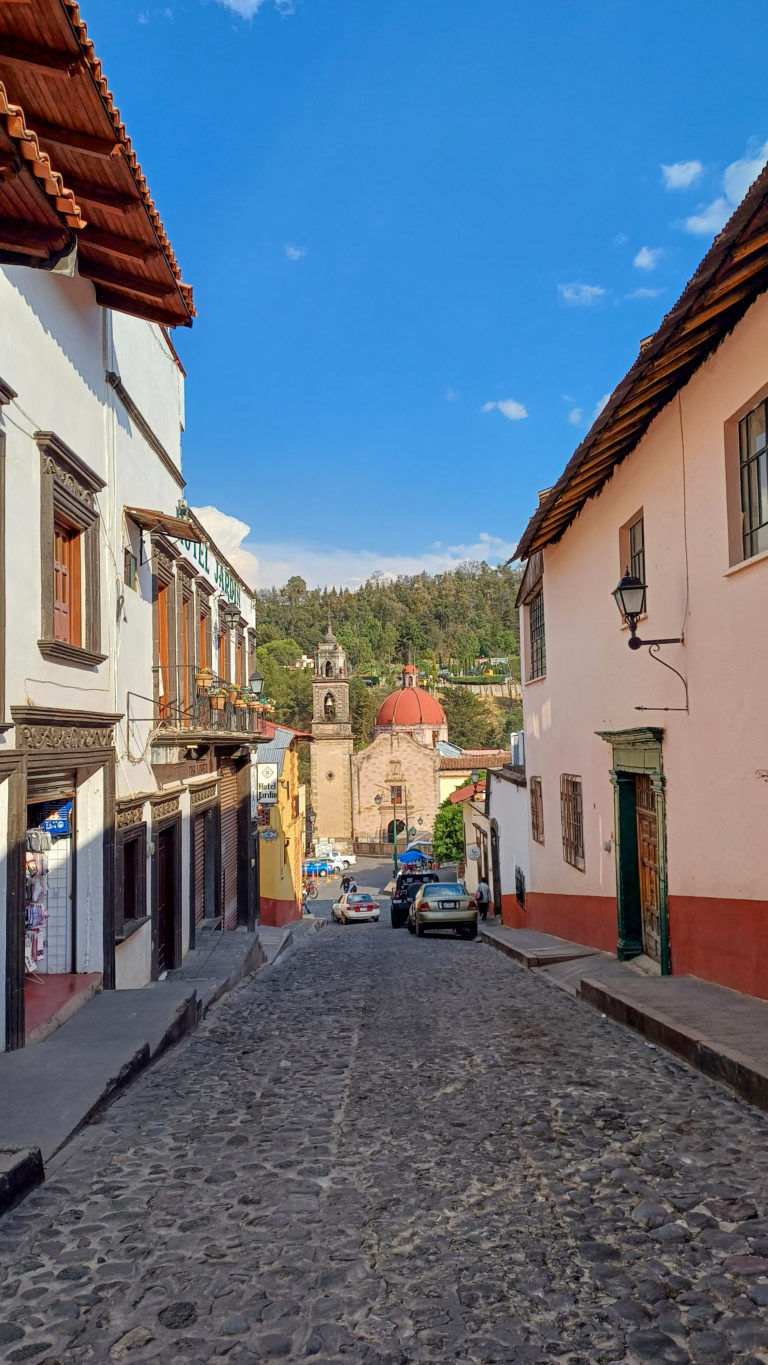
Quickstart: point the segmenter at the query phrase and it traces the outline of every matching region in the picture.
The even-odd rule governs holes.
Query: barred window
[[[546,653],[543,592],[541,589],[530,601],[528,605],[529,637],[529,658],[528,677],[529,681],[544,676],[546,672]]]
[[[561,812],[563,855],[565,861],[579,870],[585,871],[583,827],[583,810],[581,777],[563,773],[561,777]]]
[[[544,825],[543,810],[542,781],[540,777],[531,777],[530,783],[531,830],[534,841],[544,845]]]
[[[768,427],[767,412],[768,404],[762,402],[739,422],[739,441],[743,553],[745,559],[768,549],[768,446],[767,439]]]

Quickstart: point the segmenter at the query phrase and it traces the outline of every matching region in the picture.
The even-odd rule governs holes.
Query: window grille
[[[585,871],[583,827],[583,815],[582,786],[580,777],[563,773],[561,777],[561,812],[563,855],[565,861],[579,870]]]
[[[763,401],[739,422],[739,441],[743,552],[745,559],[768,549],[768,452],[767,437],[768,423],[766,414],[768,405]]]
[[[528,605],[529,633],[529,660],[528,679],[532,680],[544,676],[546,672],[546,654],[543,591],[539,591],[530,601]]]
[[[542,782],[540,777],[531,777],[530,784],[531,826],[532,838],[540,844],[544,844],[544,828]]]

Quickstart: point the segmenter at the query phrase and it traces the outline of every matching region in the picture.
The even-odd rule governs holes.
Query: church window
[[[326,662],[325,669],[325,677],[333,677],[333,665],[330,660]]]
[[[329,692],[326,696],[324,702],[324,713],[326,718],[333,718],[336,714],[336,701],[332,693]]]
[[[391,791],[391,799],[394,804],[403,804],[403,787],[398,785],[399,786],[392,786]]]

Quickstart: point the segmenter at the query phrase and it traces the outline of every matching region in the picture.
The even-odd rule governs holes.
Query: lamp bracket
[[[678,639],[662,639],[650,641],[643,641],[634,635],[628,642],[630,647],[636,649],[643,646],[648,646],[650,657],[675,674],[683,684],[685,696],[685,705],[680,707],[658,707],[636,706],[635,709],[639,711],[675,711],[689,713],[689,695],[687,681],[683,674],[659,656],[660,646],[668,644],[679,644],[684,643],[682,637]]]

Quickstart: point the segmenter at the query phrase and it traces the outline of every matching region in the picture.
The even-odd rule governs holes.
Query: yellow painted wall
[[[269,810],[270,827],[277,832],[278,838],[271,840],[259,838],[261,922],[266,925],[281,925],[301,916],[302,815],[301,810],[297,741],[293,740],[285,755],[282,773],[278,781],[278,804]]]

